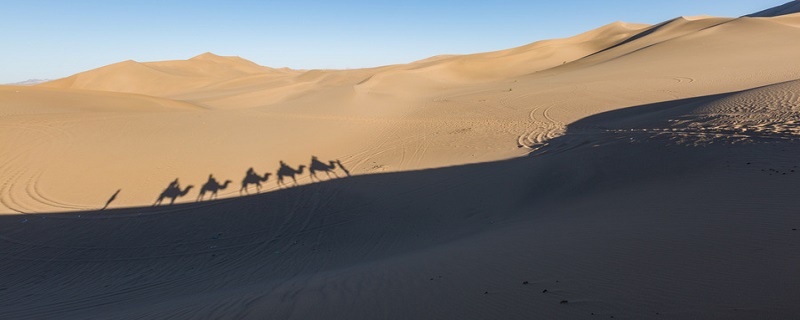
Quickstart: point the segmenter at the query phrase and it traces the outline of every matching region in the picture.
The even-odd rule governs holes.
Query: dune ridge
[[[178,177],[195,180],[212,173],[236,181],[249,166],[272,172],[279,160],[304,165],[313,154],[342,160],[358,174],[417,169],[498,160],[518,156],[547,145],[549,140],[564,134],[568,124],[587,116],[635,105],[743,90],[796,79],[800,68],[788,63],[800,47],[783,39],[798,35],[798,29],[777,20],[788,16],[773,18],[749,18],[681,17],[653,26],[616,22],[571,38],[542,41],[512,49],[473,55],[446,56],[399,65],[353,70],[282,70],[263,67],[238,57],[222,57],[207,53],[187,60],[143,63],[127,61],[25,89],[31,95],[10,95],[14,87],[7,87],[10,114],[38,110],[83,110],[68,116],[39,114],[24,121],[35,127],[49,127],[56,123],[68,123],[75,128],[69,139],[88,140],[99,124],[115,139],[79,148],[55,134],[54,143],[72,148],[28,148],[31,158],[49,159],[55,150],[63,150],[63,157],[77,159],[63,172],[30,165],[44,181],[40,191],[84,209],[90,203],[101,203],[108,190],[133,190],[119,199],[121,205],[147,205],[164,183]],[[156,108],[132,98],[126,110],[140,114],[120,117],[93,112],[112,105],[118,112],[126,104],[93,98],[106,90],[147,92],[151,89],[161,93],[152,95],[167,111],[179,106],[194,115],[162,114]],[[50,206],[9,184],[7,195],[23,205],[13,211],[51,211]],[[57,186],[55,180],[104,181],[94,194]],[[97,150],[113,150],[100,159],[121,159],[114,164],[78,159]],[[137,142],[142,137],[125,135],[126,130],[156,133],[147,143]],[[161,178],[130,184],[132,175],[121,172],[147,172],[146,177]],[[88,109],[70,107],[67,101],[94,101]],[[267,145],[260,148],[246,143],[254,137],[265,137]],[[284,142],[273,141],[287,131],[297,136]],[[78,97],[52,96],[54,92],[81,92]],[[236,129],[200,130],[194,128],[232,126]],[[207,143],[216,147],[197,152],[198,147]],[[344,143],[351,137],[360,137],[361,143]],[[222,197],[238,195],[235,191],[223,191]],[[8,129],[9,136],[19,136],[18,129]],[[774,58],[766,62],[758,58],[768,54]],[[38,102],[19,100],[34,95]],[[105,125],[119,122],[116,130]],[[64,172],[82,172],[82,177]],[[90,168],[107,168],[94,173]],[[131,146],[129,151],[115,145]],[[220,147],[214,141],[227,141]]]
[[[214,83],[254,74],[287,72],[287,70],[278,70],[261,66],[239,57],[224,57],[215,55],[211,53],[205,53],[187,60],[164,61],[158,62],[138,62],[130,60],[102,67],[65,78],[44,83],[37,86],[46,87],[81,89],[144,94],[158,96],[166,96],[206,86]]]
[[[295,70],[264,67],[239,57],[221,57],[208,52],[186,60],[151,62],[125,61],[35,86],[0,86],[0,259],[0,319],[274,318],[279,319],[581,319],[592,317],[631,319],[789,319],[798,313],[800,201],[800,66],[796,1],[742,18],[679,17],[654,25],[612,23],[573,37],[541,41],[506,50],[466,55],[443,55],[404,64],[349,70]]]

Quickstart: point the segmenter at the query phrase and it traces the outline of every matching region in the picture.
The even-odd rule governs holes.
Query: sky
[[[394,2],[380,1],[293,0],[275,1],[267,0],[189,1],[151,0],[0,0],[0,83],[10,83],[32,79],[55,79],[125,60],[148,61],[187,59],[205,52],[242,57],[265,66],[301,69],[335,69],[358,68],[410,62],[441,54],[465,54],[506,49],[541,40],[568,37],[617,21],[654,24],[680,16],[707,15],[737,17],[782,4],[790,0],[679,0],[661,1],[639,0],[573,0],[545,1],[523,0],[461,1],[411,0]]]

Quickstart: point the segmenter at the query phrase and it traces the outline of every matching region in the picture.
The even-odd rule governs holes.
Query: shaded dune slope
[[[799,13],[800,11],[800,1],[794,0],[782,5],[761,11],[753,14],[747,15],[747,17],[774,17],[792,14]]]

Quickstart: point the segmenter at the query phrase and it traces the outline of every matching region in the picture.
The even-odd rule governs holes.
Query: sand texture
[[[439,56],[406,64],[349,70],[295,70],[264,67],[244,59],[206,53],[187,60],[154,62],[125,61],[34,86],[0,86],[0,319],[588,319],[791,319],[800,316],[800,87],[800,16],[797,1],[743,18],[681,17],[651,26],[616,22],[570,38],[542,41],[506,50],[468,55]]]

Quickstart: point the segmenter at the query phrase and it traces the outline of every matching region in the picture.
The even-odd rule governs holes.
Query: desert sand
[[[476,54],[439,56],[405,64],[350,70],[296,70],[261,66],[242,58],[205,53],[187,60],[151,62],[125,61],[34,86],[0,86],[0,318],[7,319],[586,319],[792,319],[800,314],[800,85],[800,5],[795,1],[745,17],[680,17],[654,25],[615,22],[570,38],[541,41],[513,49]]]

